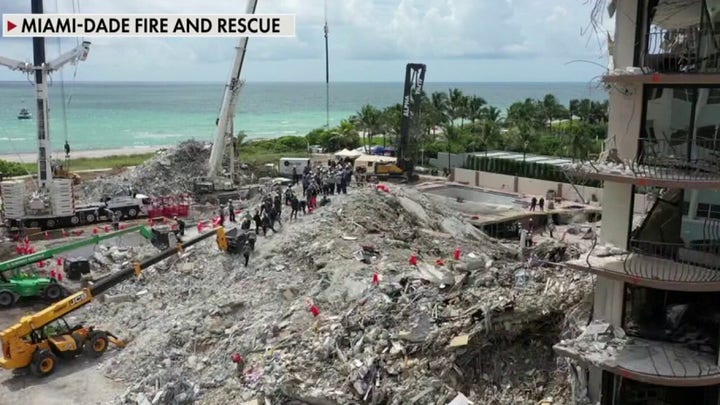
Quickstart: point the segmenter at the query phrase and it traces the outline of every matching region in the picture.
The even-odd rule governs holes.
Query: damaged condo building
[[[605,149],[598,160],[575,163],[566,168],[568,175],[577,179],[594,179],[604,181],[602,229],[590,254],[568,264],[579,271],[588,271],[596,275],[592,320],[581,336],[555,345],[555,351],[570,361],[575,400],[603,404],[719,404],[720,375],[718,343],[720,332],[720,154],[720,0],[616,0],[602,3],[615,18],[615,36],[610,47],[611,68],[603,79],[610,96],[609,130]],[[636,191],[646,192],[649,197],[646,215],[633,216]]]

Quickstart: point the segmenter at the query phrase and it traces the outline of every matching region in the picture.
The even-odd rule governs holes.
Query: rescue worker
[[[342,188],[343,176],[344,178],[343,170],[340,168],[335,171],[334,177],[335,187],[335,189],[337,194],[341,194]]]
[[[224,226],[225,217],[224,214],[224,207],[221,205],[220,204],[219,211],[219,224],[220,226]]]
[[[296,196],[292,196],[291,203],[291,214],[290,219],[297,219],[297,214],[299,209],[300,203]]]
[[[530,204],[530,211],[535,211],[537,203],[537,199],[536,197],[532,197]]]
[[[186,225],[184,221],[175,216],[174,219],[175,220],[178,227],[178,232],[179,236],[184,236],[185,227]]]
[[[228,203],[228,210],[229,220],[232,222],[236,222],[235,214],[235,210],[231,200],[229,200]]]
[[[255,223],[255,229],[256,235],[259,234],[260,230],[262,226],[262,218],[259,211],[256,210],[254,215],[253,218],[253,219]]]
[[[118,211],[114,211],[111,216],[112,226],[112,228],[116,231],[120,230],[119,229],[119,225],[120,217],[118,213]]]
[[[293,165],[292,172],[292,186],[295,186],[298,182],[299,177],[298,175],[297,168],[294,166]]]
[[[70,146],[67,140],[66,140],[64,145],[64,149],[67,157],[69,158],[70,154]]]
[[[249,230],[251,226],[252,219],[253,218],[248,216],[250,215],[246,215],[243,219],[242,223],[241,224],[241,229],[245,230]]]
[[[544,211],[544,209],[545,199],[542,197],[541,196],[538,202],[538,206],[540,210],[540,211]]]
[[[270,215],[266,212],[265,212],[262,217],[262,223],[263,235],[267,237],[267,230],[268,228],[272,230],[274,234],[278,232],[274,229]]]

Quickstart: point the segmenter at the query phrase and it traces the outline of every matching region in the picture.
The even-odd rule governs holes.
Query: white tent
[[[344,149],[340,151],[335,153],[335,157],[338,158],[349,158],[353,159],[358,157],[362,155],[362,153],[358,151],[351,151],[347,149]]]

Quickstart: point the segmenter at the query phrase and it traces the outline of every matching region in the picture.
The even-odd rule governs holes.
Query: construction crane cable
[[[324,26],[325,50],[326,84],[326,128],[329,128],[329,111],[330,107],[329,92],[329,61],[328,38],[328,34],[327,11],[327,0],[325,0],[324,5]]]

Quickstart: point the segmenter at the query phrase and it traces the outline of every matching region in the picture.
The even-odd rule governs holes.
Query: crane
[[[418,63],[407,63],[406,68],[402,106],[402,116],[400,132],[397,141],[397,146],[395,154],[397,160],[396,163],[388,162],[378,162],[375,166],[375,175],[379,178],[400,178],[406,181],[413,181],[419,179],[414,173],[414,163],[416,151],[409,148],[416,143],[415,139],[421,106],[426,65]]]
[[[241,75],[249,37],[245,36],[240,39],[236,48],[236,54],[229,80],[226,86],[217,125],[215,140],[212,147],[207,176],[194,180],[194,192],[199,195],[217,194],[219,200],[227,199],[237,195],[237,187],[234,180],[235,158],[233,124],[239,94],[244,84]],[[246,14],[254,14],[257,6],[257,0],[249,0],[247,5]],[[230,161],[229,171],[223,168],[223,163],[228,153]]]
[[[47,376],[55,370],[58,358],[72,358],[84,352],[92,357],[99,357],[105,352],[110,342],[122,348],[126,343],[107,331],[97,330],[93,327],[80,325],[69,327],[64,317],[90,303],[100,294],[135,275],[139,276],[143,270],[187,248],[212,236],[216,236],[216,243],[222,251],[233,253],[228,247],[228,242],[224,228],[219,227],[181,243],[143,261],[130,265],[90,286],[80,290],[36,313],[22,317],[19,322],[0,333],[0,344],[2,348],[2,358],[0,358],[0,367],[9,370],[27,367],[37,376]]]
[[[26,189],[25,182],[9,179],[4,181],[0,180],[0,193],[3,199],[4,209],[3,215],[10,229],[15,228],[21,230],[29,228],[53,229],[93,223],[101,219],[99,211],[107,212],[105,216],[109,219],[111,210],[122,217],[133,218],[143,212],[143,200],[136,198],[122,198],[100,204],[77,205],[72,185],[78,180],[66,171],[55,171],[59,176],[54,176],[51,154],[48,84],[50,74],[59,70],[68,64],[76,64],[87,59],[91,43],[85,40],[73,49],[60,55],[54,60],[46,61],[45,48],[45,39],[41,37],[33,37],[33,64],[5,57],[0,57],[0,65],[29,75],[33,75],[36,93],[38,154],[37,161],[37,189],[31,192]],[[43,14],[43,0],[31,0],[31,10],[33,14]]]
[[[28,74],[34,74],[34,79],[36,91],[37,113],[38,164],[38,190],[40,194],[49,193],[52,182],[52,175],[50,154],[51,150],[50,145],[48,87],[48,79],[50,74],[60,69],[68,63],[75,64],[81,61],[85,61],[89,52],[90,42],[84,41],[73,49],[61,55],[48,63],[45,56],[45,39],[41,37],[33,37],[33,64],[0,56],[0,65]],[[32,14],[43,14],[43,0],[32,0],[31,5]],[[39,194],[35,198],[40,198]],[[52,211],[52,206],[48,207]]]

